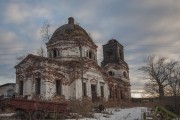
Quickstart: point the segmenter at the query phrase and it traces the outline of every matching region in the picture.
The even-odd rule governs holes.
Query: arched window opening
[[[109,91],[109,98],[112,98],[112,88],[110,88]]]
[[[93,84],[91,84],[91,89],[92,99],[93,103],[96,99],[97,101],[97,86]]]
[[[57,54],[56,50],[53,50],[53,56],[54,58],[57,57]]]
[[[120,59],[122,59],[122,53],[120,53]]]
[[[82,89],[83,87],[83,96],[87,96],[87,92],[86,88],[87,90],[86,83],[87,82],[83,82],[82,86],[83,85]]]
[[[40,95],[41,91],[41,79],[39,78],[35,78],[35,91],[36,95]]]
[[[60,80],[56,80],[56,94],[58,95],[62,95],[62,85]]]
[[[19,81],[19,95],[23,95],[23,81]]]
[[[101,96],[103,99],[104,95],[104,86],[101,86]]]
[[[126,79],[128,77],[126,72],[123,72],[123,75]]]
[[[110,76],[114,76],[114,72],[113,71],[109,71],[108,73]]]
[[[108,56],[110,59],[113,55],[113,49],[110,49],[108,52]]]
[[[92,52],[90,50],[89,54],[89,58],[93,59],[92,58]]]
[[[94,55],[93,51],[90,50],[86,52],[86,56],[91,59],[95,59],[95,53]]]
[[[121,60],[124,60],[123,54],[122,50],[119,50],[119,55]]]

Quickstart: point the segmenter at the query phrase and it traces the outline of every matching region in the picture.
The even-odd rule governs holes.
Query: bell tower
[[[125,63],[124,58],[124,51],[123,47],[117,40],[113,39],[109,40],[107,44],[103,45],[103,58],[104,58],[102,62],[101,61],[101,66],[103,67],[107,65],[109,63],[116,64],[120,64]]]
[[[113,80],[116,81],[117,84],[112,87],[112,85],[109,89],[115,93],[121,93],[121,99],[129,99],[130,97],[130,86],[129,71],[128,64],[125,62],[124,57],[124,48],[117,40],[113,39],[110,40],[106,43],[108,44],[103,45],[103,57],[104,57],[102,62],[101,63],[102,68],[106,71],[107,75]],[[117,92],[118,91],[120,92]]]

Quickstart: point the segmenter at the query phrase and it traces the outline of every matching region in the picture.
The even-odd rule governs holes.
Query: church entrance
[[[96,85],[93,85],[92,83],[91,87],[92,99],[93,102],[96,101],[97,98]]]

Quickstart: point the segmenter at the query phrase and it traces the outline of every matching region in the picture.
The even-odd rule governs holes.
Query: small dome
[[[88,38],[90,42],[93,42],[91,38],[89,36],[87,32],[80,26],[76,24],[74,24],[74,19],[75,18],[71,17],[69,18],[68,19],[68,24],[63,25],[57,29],[56,29],[51,38],[49,41],[49,43],[56,41],[63,40],[63,38],[74,37],[84,37]]]
[[[116,39],[112,39],[108,41],[107,44],[114,43],[119,43]]]

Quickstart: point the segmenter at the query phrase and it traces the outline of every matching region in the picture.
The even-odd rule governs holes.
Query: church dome
[[[94,43],[86,31],[80,26],[74,23],[74,19],[75,18],[72,17],[68,18],[68,24],[65,24],[56,29],[48,43],[52,43],[58,41],[64,40],[64,39],[77,37],[81,38],[85,38],[89,40],[88,41],[91,43]]]
[[[68,23],[63,25],[56,29],[51,38],[46,45],[47,49],[48,57],[57,59],[62,61],[66,61],[79,60],[80,51],[82,53],[82,57],[83,57],[94,60],[95,62],[97,55],[97,46],[93,41],[86,31],[80,26],[74,23],[74,19],[75,18],[72,17],[68,18]]]

